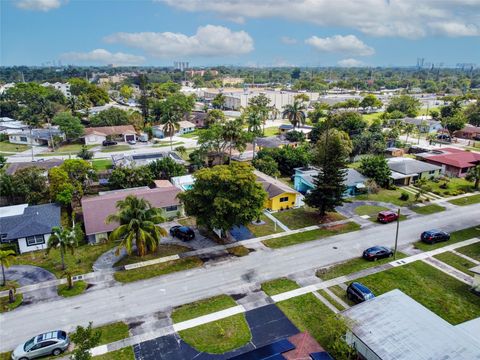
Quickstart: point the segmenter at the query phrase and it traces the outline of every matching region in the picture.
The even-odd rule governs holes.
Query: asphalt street
[[[96,326],[137,316],[141,316],[167,310],[172,307],[224,293],[245,293],[249,288],[267,280],[313,269],[359,256],[366,247],[377,245],[393,246],[396,223],[385,225],[372,227],[355,232],[343,234],[276,250],[256,251],[245,257],[228,259],[218,263],[191,270],[150,279],[89,292],[79,296],[46,302],[20,308],[12,312],[0,314],[0,352],[12,349],[20,342],[32,336],[45,331],[55,329],[73,330],[76,325],[86,325],[92,320]],[[406,245],[417,240],[422,231],[433,228],[452,231],[473,226],[480,223],[480,204],[476,204],[457,208],[426,216],[406,220],[400,223],[399,245]]]

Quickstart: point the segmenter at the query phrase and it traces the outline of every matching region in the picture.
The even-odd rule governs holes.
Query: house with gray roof
[[[420,133],[430,133],[437,132],[443,129],[443,126],[442,126],[440,121],[431,119],[421,118],[416,118],[406,117],[400,120],[406,124],[411,124],[416,126]]]
[[[410,158],[402,157],[398,157],[396,158],[391,158],[387,160],[388,165],[391,171],[391,178],[396,185],[409,185],[416,182],[419,179],[432,179],[441,175],[442,167]]]
[[[459,325],[452,325],[410,297],[399,290],[395,289],[370,300],[352,307],[341,313],[351,325],[351,329],[346,335],[346,340],[349,345],[355,348],[361,359],[370,360],[439,360],[443,359],[468,360],[480,360],[480,339],[477,334],[480,327],[479,318]]]
[[[314,167],[308,167],[306,168],[296,168],[294,176],[294,188],[301,193],[304,194],[315,188],[314,181],[315,181],[314,177],[318,175],[319,169]],[[365,187],[364,182],[368,179],[356,170],[351,168],[347,168],[344,180],[344,183],[347,188],[345,193],[345,197],[354,196],[361,192]]]
[[[22,253],[45,249],[53,227],[61,226],[61,208],[56,204],[47,204],[30,206],[26,204],[17,205],[0,208],[0,242],[5,243],[16,244],[18,252]]]
[[[65,140],[65,134],[61,130],[54,128],[43,129],[43,128],[29,130],[25,128],[23,129],[19,129],[19,131],[9,134],[9,142],[14,144],[18,144],[38,146],[49,145],[54,137],[59,137]]]

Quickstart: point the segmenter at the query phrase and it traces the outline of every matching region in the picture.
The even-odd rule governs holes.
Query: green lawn
[[[279,248],[293,245],[309,241],[320,239],[326,237],[348,232],[355,231],[360,229],[359,225],[353,222],[348,222],[348,223],[325,228],[317,229],[299,233],[284,236],[263,241],[263,244],[269,247],[274,248]]]
[[[317,225],[329,222],[341,220],[346,219],[341,215],[334,212],[328,212],[325,218],[319,216],[318,210],[312,208],[306,207],[299,207],[301,208],[290,209],[278,212],[272,214],[273,216],[292,230],[299,229],[310,226]]]
[[[404,201],[399,199],[402,193],[401,187],[397,189],[393,190],[382,189],[376,194],[363,194],[355,196],[350,200],[374,201],[384,202],[393,204],[399,206],[408,206],[415,203],[414,197],[412,194],[409,198],[409,200]]]
[[[299,288],[299,285],[294,281],[287,278],[280,278],[278,279],[272,280],[261,284],[261,288],[267,295],[271,296],[290,291]]]
[[[347,298],[346,291],[339,286],[340,285],[336,285],[329,288],[335,295],[341,299],[350,306],[354,306],[355,304],[354,302]]]
[[[283,230],[277,225],[276,229],[275,231],[275,226],[273,221],[269,218],[262,214],[260,218],[264,223],[265,224],[259,225],[255,225],[251,223],[248,224],[247,227],[250,231],[255,237],[260,237],[276,233],[282,232]]]
[[[116,145],[105,147],[102,148],[101,152],[105,153],[121,151],[127,151],[132,149],[129,145],[123,144],[119,145]]]
[[[52,156],[57,155],[62,155],[77,154],[81,150],[84,145],[85,144],[81,144],[75,143],[77,144],[68,144],[62,145],[59,147],[55,149],[55,151],[49,153],[43,154],[41,155],[45,155],[47,154]],[[99,146],[97,145],[86,145],[87,149],[89,149]]]
[[[480,236],[480,224],[475,226],[457,231],[451,233],[451,237],[449,241],[433,244],[429,244],[419,241],[414,243],[415,248],[425,251],[428,251],[458,242],[470,239],[476,237]]]
[[[436,204],[432,204],[421,207],[412,206],[411,210],[415,211],[415,212],[423,215],[427,215],[439,212],[445,211],[446,209],[445,207]]]
[[[343,311],[345,308],[335,300],[324,290],[319,290],[318,293],[323,297],[338,310]]]
[[[59,285],[57,289],[58,295],[62,296],[63,297],[71,297],[76,296],[81,294],[85,291],[87,287],[87,283],[83,280],[79,280],[79,281],[74,282],[72,288],[68,290],[68,285],[66,284]]]
[[[382,112],[375,112],[377,113],[362,114],[363,119],[365,120],[370,124],[375,120],[379,118],[382,114]]]
[[[433,257],[463,272],[473,277],[473,273],[468,269],[474,268],[476,264],[466,259],[451,252],[443,252],[445,253],[438,254]]]
[[[199,351],[214,354],[221,354],[238,348],[248,343],[251,339],[251,332],[245,318],[244,314],[238,314],[233,316],[185,330],[179,332],[179,334],[184,341]]]
[[[431,180],[426,182],[425,186],[427,187],[429,191],[440,196],[446,197],[451,196],[459,195],[465,193],[473,191],[473,183],[468,181],[463,178],[451,178],[447,183],[445,181],[439,180],[437,182]],[[446,188],[444,188],[446,183]]]
[[[128,325],[123,322],[117,322],[109,324],[102,326],[94,328],[101,331],[100,341],[99,345],[103,345],[124,339],[129,337],[129,329]]]
[[[93,359],[98,360],[135,360],[135,356],[134,354],[133,347],[127,347],[122,349],[107,353],[106,354],[93,357]]]
[[[316,273],[317,276],[323,280],[327,280],[341,276],[350,274],[369,268],[387,263],[393,261],[393,257],[389,258],[380,259],[376,261],[369,261],[364,259],[360,257],[326,268],[319,269]],[[402,253],[397,251],[396,259],[400,259],[406,257],[406,255]]]
[[[279,134],[279,130],[278,127],[266,127],[264,131],[264,137],[268,137],[277,135]]]
[[[197,130],[195,130],[192,132],[180,135],[179,136],[179,137],[186,138],[191,138],[198,137],[198,135],[199,135]]]
[[[377,296],[394,289],[399,289],[447,321],[454,325],[476,318],[480,316],[480,297],[472,293],[469,286],[442,272],[420,261],[417,261],[410,264],[390,269],[386,271],[368,276],[358,280],[372,290]]]
[[[8,290],[13,287],[16,288],[17,288],[19,287],[19,283],[16,281],[11,281],[7,279],[4,286],[0,286],[0,291]]]
[[[91,162],[94,169],[94,170],[99,171],[105,171],[111,169],[113,165],[113,163],[111,159],[99,159],[97,160],[92,160]]]
[[[228,253],[237,257],[241,257],[249,255],[250,251],[249,249],[241,245],[230,248],[227,249]]]
[[[150,278],[175,272],[189,269],[202,266],[203,262],[199,258],[193,257],[190,257],[177,260],[143,267],[126,271],[120,271],[115,273],[114,276],[115,280],[123,283],[127,283]]]
[[[114,265],[115,267],[119,267],[124,266],[130,264],[151,260],[159,258],[173,255],[192,250],[187,247],[179,245],[159,245],[154,253],[150,253],[142,257],[135,255],[137,254],[128,255],[118,261]]]
[[[459,248],[456,249],[456,251],[461,253],[465,255],[478,261],[480,261],[480,242],[479,242]]]
[[[27,150],[31,147],[30,146],[21,144],[13,144],[5,141],[1,141],[3,142],[0,142],[0,151],[3,152],[11,153],[18,152],[22,152]]]
[[[92,245],[82,245],[74,249],[74,256],[69,251],[65,255],[65,261],[67,269],[74,275],[84,274],[92,271],[92,266],[96,259],[102,254],[118,244],[113,242],[108,242],[104,244]],[[16,264],[39,266],[53,273],[58,278],[63,277],[64,271],[61,267],[61,262],[60,251],[57,249],[53,249],[47,256],[45,251],[38,251],[26,253],[15,257],[13,263]]]
[[[462,206],[468,205],[475,204],[480,202],[480,194],[475,195],[471,196],[456,199],[448,201],[452,204]]]
[[[346,345],[339,347],[337,343],[341,342],[346,330],[345,326],[337,318],[325,305],[312,294],[306,294],[277,303],[277,305],[294,324],[300,331],[308,331],[318,342],[324,348],[328,351],[333,358],[338,359],[342,359],[349,358],[344,356],[339,352],[339,348],[346,348]]]
[[[191,303],[183,305],[174,309],[171,315],[171,317],[174,323],[178,323],[209,314],[229,308],[238,305],[235,301],[231,296],[227,295],[220,295],[214,297],[205,299]]]
[[[21,305],[23,301],[23,295],[18,293],[17,292],[15,300],[13,303],[9,303],[9,298],[8,296],[0,298],[0,313],[11,311],[15,309]]]
[[[170,142],[160,142],[158,143],[153,145],[153,147],[167,147],[181,145],[185,143],[181,142],[172,142],[170,145]]]

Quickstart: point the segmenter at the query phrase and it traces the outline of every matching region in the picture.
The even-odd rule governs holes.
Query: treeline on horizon
[[[276,85],[280,87],[290,85],[292,90],[302,90],[322,92],[335,87],[368,91],[378,90],[382,88],[390,89],[401,88],[411,89],[418,88],[425,92],[434,93],[467,93],[471,90],[480,88],[480,69],[471,67],[455,68],[382,67],[347,68],[333,67],[318,67],[302,68],[282,67],[260,68],[227,66],[205,67],[206,72],[203,76],[197,75],[189,76],[183,71],[174,69],[170,67],[114,67],[92,66],[39,67],[21,66],[0,67],[0,83],[19,82],[65,82],[72,78],[90,78],[93,73],[99,73],[113,75],[128,72],[146,74],[149,82],[162,83],[170,81],[179,82],[186,79],[191,80],[196,87],[222,87],[221,79],[226,76],[243,78],[245,83]],[[137,81],[134,77],[130,77],[124,82],[133,84]],[[217,74],[207,70],[215,70]]]

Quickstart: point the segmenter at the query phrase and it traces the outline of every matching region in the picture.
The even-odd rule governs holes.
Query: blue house
[[[314,167],[307,168],[296,168],[294,176],[294,189],[303,194],[307,193],[315,187],[314,182],[314,178],[318,173],[318,169]],[[360,193],[365,187],[364,182],[368,179],[354,169],[348,168],[346,174],[344,184],[348,187],[345,193],[345,197],[354,196]]]

